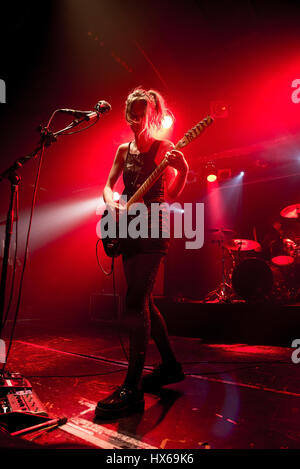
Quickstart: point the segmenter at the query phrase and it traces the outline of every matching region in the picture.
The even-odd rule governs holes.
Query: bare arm
[[[182,191],[185,185],[187,177],[188,169],[189,169],[188,164],[185,159],[183,154],[177,150],[174,150],[174,146],[171,142],[167,142],[164,149],[167,153],[169,164],[166,170],[166,186],[169,197],[173,199],[177,197]]]
[[[103,198],[106,204],[114,207],[118,207],[118,205],[113,199],[113,189],[123,170],[124,166],[125,155],[129,144],[123,144],[118,147],[111,169],[103,192]]]

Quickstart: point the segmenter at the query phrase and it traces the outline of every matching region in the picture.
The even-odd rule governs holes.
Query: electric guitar
[[[108,216],[111,216],[106,208],[101,219],[101,238],[106,255],[110,257],[118,257],[122,252],[122,241],[118,236],[118,221],[114,220],[113,221],[116,225],[116,237],[110,237],[104,227],[108,222]],[[131,205],[142,200],[145,195],[159,178],[168,166],[168,161],[167,157],[164,157],[161,162],[127,202],[125,206],[127,212]],[[213,119],[211,116],[207,116],[184,134],[183,138],[180,139],[172,150],[179,150],[186,146],[196,138],[209,126],[213,123]]]

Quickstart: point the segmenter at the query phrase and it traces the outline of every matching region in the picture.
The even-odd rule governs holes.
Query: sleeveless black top
[[[169,220],[168,208],[163,205],[165,201],[165,173],[160,177],[144,196],[144,203],[147,207],[148,211],[148,238],[140,238],[135,239],[127,238],[124,243],[123,252],[124,257],[130,256],[136,253],[158,253],[165,254],[169,246],[169,232],[168,228]],[[123,195],[126,195],[128,200],[151,174],[157,166],[155,162],[155,158],[161,142],[159,140],[155,140],[148,151],[136,154],[130,152],[131,143],[129,143],[128,149],[124,164],[123,175],[124,188]],[[158,229],[159,237],[155,238],[151,237],[151,226],[155,223],[151,215],[153,208],[152,203],[157,203],[162,204],[159,214],[159,225]]]

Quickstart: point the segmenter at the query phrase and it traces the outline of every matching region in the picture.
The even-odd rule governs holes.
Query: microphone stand
[[[5,240],[1,277],[0,292],[0,338],[1,338],[4,326],[5,302],[5,298],[10,244],[13,231],[14,213],[14,208],[19,186],[21,179],[16,171],[29,161],[36,158],[37,154],[56,141],[59,136],[69,134],[67,131],[86,121],[85,117],[73,120],[67,127],[54,133],[49,130],[50,123],[56,111],[51,117],[46,127],[39,126],[40,140],[36,148],[29,154],[16,160],[9,168],[0,174],[0,181],[7,178],[11,184],[11,194],[8,212],[6,221]],[[6,406],[2,414],[3,404],[0,408],[0,427],[4,425],[10,434],[16,436],[45,427],[49,427],[51,425],[58,426],[66,422],[67,418],[59,419],[51,419],[46,413],[46,416],[32,413],[29,411],[15,411],[11,408],[7,413]],[[5,370],[6,357],[4,357],[3,367],[0,371],[0,396],[2,397],[4,393],[10,394],[14,393],[18,390],[31,388],[29,381],[25,378],[21,377],[19,373],[11,373]],[[99,120],[100,114],[98,111],[95,123]],[[85,130],[88,126],[77,131]],[[19,426],[20,430],[16,431]],[[35,421],[36,425],[32,425]],[[18,311],[17,306],[16,316]]]
[[[49,147],[52,143],[56,142],[58,137],[65,134],[69,130],[77,126],[87,120],[84,116],[83,118],[74,120],[66,127],[54,133],[50,131],[48,127],[43,127],[40,125],[38,129],[40,133],[40,141],[36,148],[29,154],[16,160],[9,168],[0,174],[0,181],[7,178],[11,184],[11,193],[9,207],[6,220],[5,241],[1,276],[0,293],[0,339],[2,335],[4,325],[3,320],[5,312],[5,298],[10,245],[13,230],[14,212],[14,208],[16,197],[21,179],[16,171],[21,168],[25,164],[36,157],[38,153],[46,147]],[[3,384],[5,374],[0,372],[0,385]],[[97,121],[101,115],[97,112],[98,116]]]

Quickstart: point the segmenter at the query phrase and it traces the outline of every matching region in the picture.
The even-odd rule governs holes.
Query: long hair
[[[142,100],[147,103],[146,110],[146,124],[149,131],[151,133],[158,131],[161,127],[163,119],[166,113],[166,106],[165,101],[161,94],[154,90],[149,90],[147,91],[140,87],[133,90],[128,96],[126,100],[125,107],[125,117],[128,123],[135,121],[130,115],[131,107],[132,103],[136,100]]]

